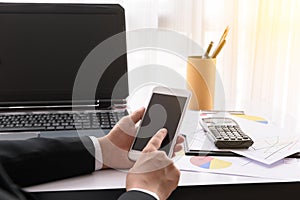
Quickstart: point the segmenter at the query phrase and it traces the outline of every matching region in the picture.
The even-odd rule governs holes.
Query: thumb
[[[145,108],[140,108],[131,114],[127,116],[122,118],[113,129],[111,132],[112,133],[121,134],[119,133],[124,133],[130,136],[131,137],[135,136],[136,132],[136,128],[135,127],[137,122],[142,118],[145,111]]]
[[[145,108],[143,107],[135,111],[131,114],[129,116],[133,122],[135,124],[142,118],[145,111]]]
[[[151,139],[143,150],[143,153],[152,152],[158,150],[160,147],[162,142],[166,136],[167,134],[167,129],[163,128],[164,129],[160,129]]]

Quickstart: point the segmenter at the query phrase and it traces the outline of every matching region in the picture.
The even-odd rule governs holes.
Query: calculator
[[[252,139],[246,134],[242,131],[240,127],[236,121],[230,118],[218,117],[211,117],[209,118],[202,118],[200,123],[210,140],[214,143],[217,148],[222,149],[246,149],[250,147],[254,143]]]

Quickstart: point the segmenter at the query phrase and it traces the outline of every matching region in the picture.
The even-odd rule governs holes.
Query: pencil
[[[223,40],[225,40],[229,31],[229,26],[227,26],[226,29],[225,29],[223,34],[221,38],[220,39],[219,43],[217,44],[220,45],[221,44]]]
[[[211,41],[204,55],[204,58],[209,58],[209,54],[211,50],[213,45],[213,41]]]
[[[221,43],[214,52],[212,56],[212,58],[216,58],[218,54],[219,54],[226,42],[226,40],[223,40]]]

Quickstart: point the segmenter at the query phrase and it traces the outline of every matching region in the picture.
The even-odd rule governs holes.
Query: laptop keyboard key
[[[64,126],[57,126],[56,129],[59,130],[63,130],[64,128]]]
[[[65,129],[70,130],[76,129],[73,127],[75,126],[65,126]]]

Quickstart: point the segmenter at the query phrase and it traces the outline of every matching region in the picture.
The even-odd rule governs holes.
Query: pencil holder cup
[[[192,97],[189,104],[189,110],[214,110],[214,99],[215,87],[216,65],[216,58],[204,58],[200,56],[188,56],[187,71],[187,87],[192,93]]]

